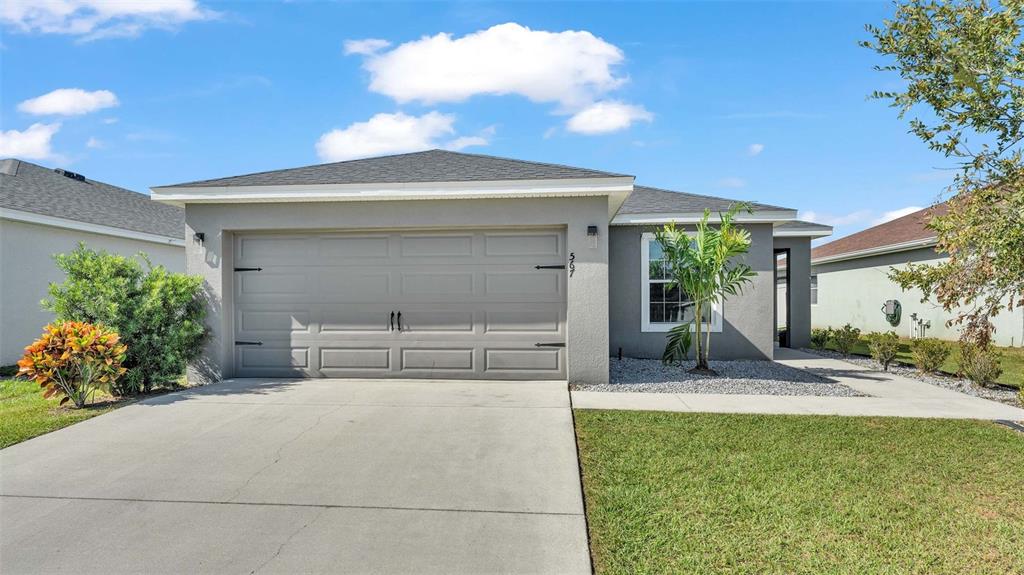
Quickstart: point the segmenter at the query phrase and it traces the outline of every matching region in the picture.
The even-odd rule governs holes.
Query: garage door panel
[[[560,371],[561,365],[562,348],[512,349],[492,348],[484,350],[485,364],[486,371],[524,371],[541,372],[545,371],[554,372]]]
[[[374,306],[368,309],[364,306],[351,305],[326,308],[318,311],[319,323],[319,333],[327,336],[360,333],[364,335],[371,334],[385,335],[390,333],[390,323],[389,316],[390,312],[387,308]]]
[[[363,348],[343,347],[321,347],[320,352],[320,369],[375,370],[385,372],[391,370],[390,347]]]
[[[473,245],[474,235],[468,233],[451,235],[437,234],[407,234],[399,237],[399,252],[402,257],[413,258],[457,257],[472,258],[473,254]]]
[[[560,309],[552,307],[548,309],[510,309],[506,311],[496,310],[489,310],[485,312],[484,333],[504,335],[513,334],[544,335],[548,336],[562,334],[561,328],[563,320]]]
[[[474,349],[470,347],[461,348],[448,347],[444,348],[401,348],[401,354],[402,370],[459,370],[472,371],[474,367]]]
[[[310,284],[307,273],[288,273],[274,272],[269,271],[240,273],[238,281],[238,293],[243,296],[248,295],[269,295],[302,296],[310,293]]]
[[[286,333],[292,335],[310,333],[310,314],[308,310],[297,311],[293,310],[268,310],[245,308],[239,308],[236,319],[237,333],[241,335],[250,334],[277,334]]]
[[[402,310],[402,320],[403,334],[408,334],[414,337],[419,334],[427,334],[438,333],[449,334],[453,332],[471,335],[475,333],[476,323],[474,319],[475,312],[471,309],[455,310],[427,309],[415,308],[411,310]]]
[[[441,296],[449,299],[452,295],[471,296],[474,292],[474,273],[470,271],[437,272],[426,271],[422,272],[401,272],[401,290],[400,295],[427,296]]]
[[[491,379],[560,379],[565,377],[564,348],[535,346],[565,344],[566,270],[534,268],[538,265],[563,265],[566,259],[563,231],[549,229],[498,231],[328,232],[236,235],[236,266],[262,269],[236,273],[235,341],[261,344],[236,346],[236,372],[239,376],[396,377]],[[390,323],[391,313],[401,311],[401,330]]]
[[[386,235],[375,235],[359,236],[325,236],[318,238],[316,251],[318,258],[316,262],[308,262],[313,264],[326,265],[347,263],[351,260],[356,260],[362,263],[369,259],[375,259],[388,258],[390,237]]]
[[[268,345],[262,346],[240,346],[238,351],[239,363],[242,368],[309,368],[309,349],[292,347],[272,347]]]
[[[545,257],[563,257],[561,233],[552,231],[543,233],[497,233],[485,234],[484,238],[485,245],[484,252],[485,256],[500,257],[530,256]]]

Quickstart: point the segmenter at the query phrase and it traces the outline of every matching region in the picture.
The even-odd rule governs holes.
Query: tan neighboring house
[[[0,163],[0,365],[13,365],[21,355],[24,347],[39,335],[53,315],[41,309],[40,302],[46,296],[48,283],[62,281],[63,276],[52,259],[53,254],[70,252],[81,241],[91,248],[127,255],[145,252],[154,265],[162,265],[173,271],[184,271],[184,212],[179,208],[151,201],[148,196],[87,178],[64,170],[55,170],[17,159],[2,159]]]
[[[959,339],[959,325],[945,325],[957,314],[946,312],[932,300],[921,303],[922,295],[919,290],[904,291],[887,277],[891,267],[904,267],[908,263],[936,263],[946,260],[946,254],[936,251],[936,236],[926,225],[931,213],[942,214],[947,210],[946,204],[939,204],[813,248],[811,256],[811,306],[812,326],[817,328],[836,327],[849,323],[865,332],[894,331],[902,337],[935,337],[948,340]],[[993,320],[996,330],[994,336],[995,344],[1003,346],[1024,346],[1024,310],[1019,308],[1011,312],[1004,311]],[[890,322],[883,309],[888,301],[899,302],[899,319]]]

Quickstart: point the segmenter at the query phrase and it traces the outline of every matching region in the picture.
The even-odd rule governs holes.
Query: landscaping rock
[[[660,360],[627,358],[619,359],[612,358],[610,369],[610,383],[598,385],[575,385],[574,389],[587,391],[737,394],[803,396],[860,396],[864,395],[848,387],[810,373],[767,360],[710,361],[710,366],[719,376],[707,376],[688,373],[694,364],[689,362],[680,367],[663,365]]]

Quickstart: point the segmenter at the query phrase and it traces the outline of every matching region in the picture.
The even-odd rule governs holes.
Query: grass
[[[108,412],[117,407],[117,404],[109,402],[109,397],[99,398],[100,404],[79,409],[58,406],[59,399],[44,399],[36,383],[29,381],[10,379],[0,381],[0,449],[96,416]]]
[[[923,574],[1024,573],[1024,480],[1016,470],[1024,469],[1024,436],[994,423],[959,420],[696,414],[580,410],[575,413],[594,565],[597,574],[668,573],[794,573],[821,574],[918,573]]]
[[[1002,384],[1019,388],[1024,384],[1024,347],[996,347],[1002,354],[1001,366],[1004,371],[997,381]],[[913,366],[913,359],[911,355],[908,339],[901,339],[897,358],[898,362]],[[948,342],[954,349],[942,366],[942,371],[952,374],[958,372],[957,355],[955,350],[956,342]],[[866,336],[862,336],[852,350],[853,354],[871,357]],[[826,349],[835,350],[835,346],[830,342],[826,345]]]

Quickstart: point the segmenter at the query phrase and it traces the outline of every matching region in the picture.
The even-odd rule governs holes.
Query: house
[[[186,208],[186,269],[205,278],[211,335],[201,360],[190,367],[190,378],[206,381],[247,376],[394,377],[490,379],[566,379],[571,382],[607,382],[610,354],[660,358],[666,331],[688,316],[685,296],[667,286],[652,230],[665,223],[694,224],[706,209],[725,210],[733,200],[634,186],[634,176],[566,166],[437,150],[273,171],[152,188],[153,199]],[[737,219],[752,233],[753,246],[746,259],[758,275],[742,295],[715,306],[705,321],[712,330],[712,355],[721,358],[771,358],[773,353],[774,250],[786,250],[794,264],[791,307],[808,306],[810,237],[796,227],[776,238],[776,226],[795,221],[796,210],[755,203]],[[810,329],[809,314],[792,313],[793,344],[805,345]]]
[[[0,163],[0,309],[0,365],[13,365],[21,356],[24,348],[40,335],[44,326],[52,320],[53,315],[41,308],[40,301],[46,297],[49,283],[63,281],[63,274],[51,259],[54,254],[71,252],[81,241],[91,248],[127,255],[145,252],[155,264],[162,265],[173,271],[184,271],[184,212],[180,208],[154,203],[145,195],[90,179],[66,170],[55,170],[17,159],[2,159]]]
[[[812,252],[812,323],[814,327],[838,327],[848,323],[864,332],[894,331],[903,338],[933,337],[949,340],[959,339],[959,325],[946,326],[959,312],[947,313],[932,299],[922,303],[922,293],[917,288],[905,292],[887,276],[893,267],[903,267],[908,263],[928,264],[944,261],[947,255],[936,250],[936,235],[925,226],[931,214],[942,215],[948,208],[944,202],[814,248]],[[1024,310],[1018,308],[1010,312],[1005,310],[992,320],[995,326],[994,343],[1004,346],[1024,346]],[[884,309],[886,302],[894,302],[888,311],[899,311],[887,316]]]

